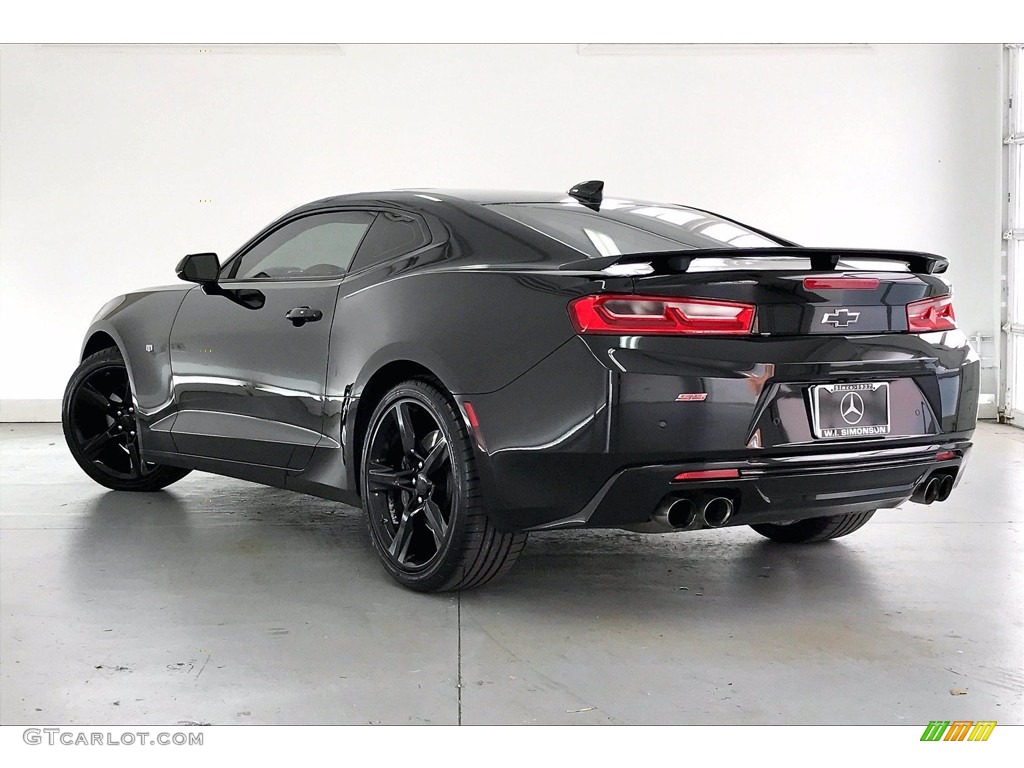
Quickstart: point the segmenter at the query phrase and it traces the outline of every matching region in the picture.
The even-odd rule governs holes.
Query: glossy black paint
[[[176,268],[176,273],[180,279],[201,284],[216,282],[219,276],[220,265],[216,253],[204,253],[190,254],[183,258]]]
[[[359,504],[358,469],[368,417],[386,389],[413,376],[431,376],[463,407],[469,401],[479,418],[477,457],[485,498],[495,523],[505,530],[642,523],[665,496],[725,491],[738,506],[731,524],[788,520],[819,514],[894,506],[906,500],[920,481],[936,468],[934,451],[952,448],[957,456],[941,466],[955,471],[968,453],[977,410],[979,361],[961,332],[907,334],[905,304],[949,291],[936,274],[868,272],[881,280],[878,289],[807,291],[802,280],[813,271],[743,269],[619,276],[585,266],[579,252],[486,207],[487,202],[557,201],[565,197],[534,193],[447,193],[425,190],[330,198],[300,207],[270,225],[221,265],[219,282],[152,289],[119,297],[102,309],[87,334],[82,355],[115,344],[126,360],[138,411],[142,456],[152,462],[214,472]],[[243,280],[231,277],[241,255],[282,226],[303,217],[346,209],[420,216],[429,231],[429,242],[410,253],[341,277]],[[571,298],[598,291],[717,298],[757,304],[757,335],[733,338],[577,335],[566,312]],[[892,433],[883,439],[819,440],[811,435],[807,394],[814,383],[892,381]],[[680,485],[671,478],[691,468],[738,468],[739,480]],[[855,332],[821,321],[838,306],[861,313]],[[681,394],[703,394],[704,400],[678,401]]]

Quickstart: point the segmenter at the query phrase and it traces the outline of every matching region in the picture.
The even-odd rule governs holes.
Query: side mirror
[[[216,253],[198,253],[185,256],[178,264],[176,268],[177,275],[180,279],[201,284],[213,284],[217,282],[219,276],[220,266],[219,260]]]

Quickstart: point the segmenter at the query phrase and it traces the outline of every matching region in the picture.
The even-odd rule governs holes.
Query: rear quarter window
[[[379,213],[363,239],[351,267],[352,272],[367,268],[421,248],[430,243],[430,234],[424,222],[418,216],[397,212],[387,211]]]

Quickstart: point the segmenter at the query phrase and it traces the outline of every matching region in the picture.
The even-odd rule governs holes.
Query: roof
[[[404,189],[354,193],[326,197],[300,206],[296,211],[328,207],[336,205],[375,203],[387,203],[422,206],[424,202],[486,204],[509,203],[555,203],[565,201],[568,196],[564,193],[529,191],[489,190],[463,190],[427,188]]]
[[[404,190],[420,196],[433,196],[441,199],[450,198],[463,201],[481,204],[516,203],[555,203],[564,201],[569,198],[565,192],[558,193],[554,192],[511,190],[450,189],[426,189]]]

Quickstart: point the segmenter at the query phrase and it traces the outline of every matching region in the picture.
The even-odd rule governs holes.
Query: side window
[[[425,225],[418,217],[394,212],[382,212],[377,217],[360,246],[352,267],[352,271],[359,270],[415,250],[429,243],[430,235]]]
[[[377,214],[365,211],[344,211],[307,216],[279,228],[243,255],[231,275],[234,279],[264,279],[297,277],[330,277],[344,275],[348,269],[355,253],[374,221]]]

